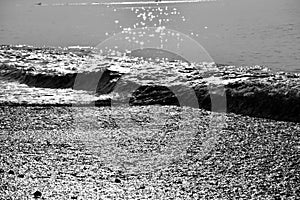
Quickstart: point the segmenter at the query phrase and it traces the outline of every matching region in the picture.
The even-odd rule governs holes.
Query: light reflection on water
[[[266,65],[274,69],[280,69],[292,71],[299,71],[300,39],[299,4],[298,0],[266,0],[262,3],[258,0],[219,0],[215,2],[176,4],[143,6],[139,5],[133,6],[124,5],[104,6],[34,6],[38,1],[31,0],[27,1],[22,0],[12,1],[5,0],[0,2],[0,44],[26,44],[40,46],[68,46],[72,45],[95,46],[115,34],[119,33],[125,28],[140,28],[144,26],[157,26],[164,25],[169,29],[181,32],[191,37],[204,47],[216,62],[220,63],[238,65]],[[142,13],[148,14],[152,12],[151,16],[158,16],[156,18],[144,20]],[[82,1],[67,0],[61,3],[82,3]],[[55,1],[45,0],[42,4],[53,4]],[[112,1],[85,1],[85,3],[108,2]],[[176,7],[176,14],[171,14],[174,10]],[[163,9],[162,15],[158,9]],[[132,2],[137,0],[129,0]]]

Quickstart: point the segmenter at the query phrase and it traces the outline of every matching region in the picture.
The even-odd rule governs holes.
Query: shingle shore
[[[300,126],[298,123],[284,122],[226,114],[223,122],[214,123],[210,120],[219,116],[203,110],[183,107],[165,106],[158,106],[82,108],[70,107],[19,107],[1,106],[0,114],[0,199],[148,199],[284,199],[297,199],[299,195],[299,139]]]

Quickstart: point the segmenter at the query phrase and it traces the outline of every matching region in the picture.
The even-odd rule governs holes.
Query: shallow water
[[[101,3],[112,1],[84,1],[76,0],[52,1],[48,0],[42,1],[42,5],[34,5],[39,1],[31,0],[27,1],[21,0],[11,1],[5,0],[0,2],[0,44],[25,44],[39,46],[68,46],[72,45],[97,46],[106,39],[111,38],[126,28],[135,28],[159,26],[164,26],[168,29],[187,35],[201,45],[215,62],[240,66],[251,65],[266,65],[275,70],[300,71],[299,61],[300,49],[300,24],[299,17],[300,3],[296,0],[267,0],[263,1],[255,0],[221,0],[196,3],[148,5],[141,4],[133,5],[102,5]],[[184,52],[187,56],[192,53],[184,48]],[[90,4],[93,2],[99,2],[100,4]],[[151,16],[157,17],[151,21]],[[138,0],[129,0],[133,3]],[[119,3],[125,0],[118,0]]]

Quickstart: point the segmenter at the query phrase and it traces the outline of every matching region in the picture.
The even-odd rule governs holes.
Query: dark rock
[[[4,173],[5,171],[2,169],[0,169],[0,173]]]
[[[47,139],[46,144],[47,146],[51,146],[51,144]]]
[[[23,174],[19,174],[18,177],[20,178],[24,178],[25,175]]]
[[[183,183],[182,180],[177,180],[173,182],[177,184],[182,184]]]
[[[16,173],[12,170],[10,170],[9,169],[8,174],[13,175]]]
[[[34,197],[35,198],[39,198],[43,195],[42,194],[40,191],[36,191],[33,193]]]
[[[117,178],[115,179],[115,183],[121,183],[121,180]]]
[[[138,188],[141,189],[145,189],[145,185],[142,185]]]
[[[33,158],[37,161],[41,161],[41,157],[35,157]]]

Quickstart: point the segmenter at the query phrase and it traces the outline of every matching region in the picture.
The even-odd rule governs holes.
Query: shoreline
[[[133,92],[129,101],[129,105],[179,105],[178,98],[190,98],[182,88],[192,88],[197,98],[199,107],[210,110],[212,94],[207,85],[213,85],[213,89],[224,88],[225,92],[222,97],[219,93],[214,97],[226,99],[226,108],[228,112],[256,117],[268,118],[278,120],[300,122],[300,74],[285,72],[272,72],[268,68],[260,66],[246,67],[238,67],[214,64],[215,63],[189,64],[178,61],[153,63],[127,57],[105,57],[97,55],[92,48],[74,48],[67,49],[43,48],[24,46],[0,46],[1,55],[0,74],[3,80],[2,85],[9,85],[3,89],[6,94],[1,99],[0,105],[81,105],[110,106],[112,101],[117,102],[124,101],[120,95],[123,92]],[[71,97],[65,99],[66,94]],[[131,91],[133,86],[136,91]],[[153,78],[149,77],[149,72]],[[176,90],[180,92],[174,94]]]
[[[273,73],[268,69],[260,66],[240,68],[210,63],[191,65],[183,62],[157,63],[142,62],[138,59],[93,57],[89,50],[73,49],[66,53],[41,48],[33,49],[26,47],[25,51],[9,51],[9,55],[1,53],[7,56],[7,61],[1,60],[0,71],[0,89],[4,92],[0,98],[0,199],[19,199],[23,198],[36,199],[142,199],[193,199],[200,198],[243,199],[276,198],[281,197],[292,199],[297,197],[297,181],[300,175],[297,165],[299,150],[299,139],[298,135],[300,128],[297,107],[293,108],[296,113],[288,113],[287,109],[276,118],[276,113],[268,119],[238,115],[233,113],[219,113],[207,111],[211,106],[209,84],[221,85],[226,90],[227,112],[231,109],[237,113],[244,111],[246,115],[262,116],[261,110],[268,108],[246,103],[255,97],[262,105],[280,103],[276,110],[289,108],[298,101],[299,75],[288,73]],[[170,89],[174,87],[185,88],[187,83],[193,89],[202,108],[194,108],[181,105]],[[115,104],[119,97],[110,92],[130,91],[130,82],[138,85],[129,104],[111,105],[112,98]],[[89,80],[92,84],[80,84],[74,88],[64,88],[79,74],[84,80]],[[159,78],[149,81],[146,75],[150,72]],[[51,80],[54,76],[58,81],[51,85]],[[280,121],[284,119],[296,122]],[[100,92],[97,96],[93,90]],[[184,91],[181,95],[188,97]],[[100,84],[96,84],[100,76]],[[52,62],[52,67],[46,66]],[[119,90],[114,88],[119,84]],[[94,78],[89,78],[92,73]]]

